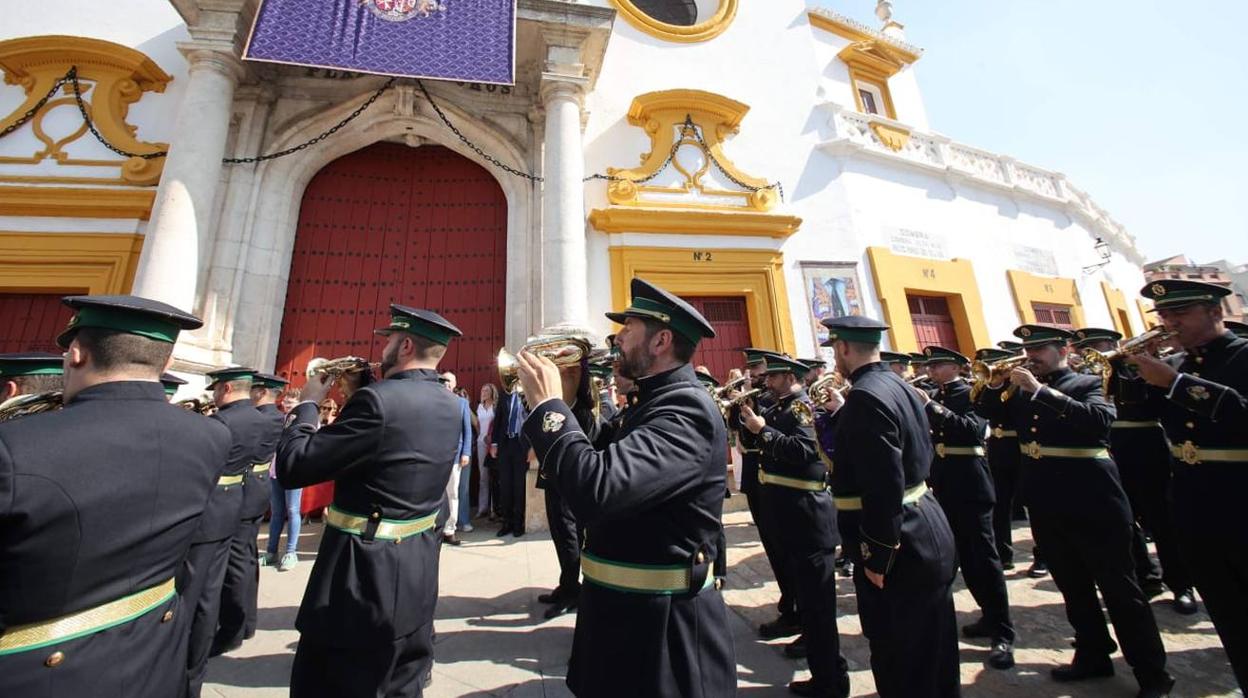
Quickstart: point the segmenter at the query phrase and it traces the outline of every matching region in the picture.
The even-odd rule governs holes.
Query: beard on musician
[[[615,344],[620,350],[621,355],[618,365],[618,374],[635,381],[688,362],[692,358],[694,347],[689,341],[675,334],[672,330],[658,322],[629,316],[627,322],[615,338]],[[670,348],[670,360],[656,368],[656,361]]]

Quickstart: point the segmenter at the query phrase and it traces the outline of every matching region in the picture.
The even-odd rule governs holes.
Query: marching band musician
[[[421,696],[423,679],[431,667],[433,617],[438,591],[439,516],[453,462],[459,453],[462,411],[456,396],[439,384],[437,367],[458,328],[431,311],[391,303],[391,322],[375,332],[387,338],[380,366],[382,380],[361,387],[364,371],[344,374],[350,395],[335,422],[318,430],[317,406],[335,382],[328,375],[308,381],[280,439],[276,461],[277,478],[284,488],[298,488],[330,480],[335,482],[334,501],[326,513],[326,526],[295,625],[301,634],[292,669],[290,694],[294,697],[371,698],[375,696]]]
[[[796,581],[802,633],[812,679],[791,682],[788,689],[797,695],[848,698],[850,685],[846,660],[841,654],[836,617],[836,549],[841,540],[836,527],[836,510],[827,487],[828,468],[820,458],[814,430],[814,412],[804,389],[805,364],[773,352],[764,355],[767,389],[777,400],[765,414],[757,414],[747,405],[742,405],[743,427],[758,437],[762,449],[759,474],[763,504],[786,537],[784,562],[791,578]]]
[[[700,386],[689,361],[700,339],[715,336],[712,327],[691,305],[662,289],[635,277],[631,283],[631,306],[607,317],[623,326],[615,341],[620,350],[619,372],[637,381],[638,397],[608,445],[595,450],[561,396],[559,370],[549,359],[522,351],[519,355],[519,376],[533,408],[523,428],[537,455],[541,472],[558,490],[587,531],[582,556],[583,584],[567,680],[573,694],[595,697],[674,696],[714,698],[735,693],[736,669],[727,609],[714,578],[726,473],[724,420],[711,396]]]
[[[20,398],[63,389],[63,357],[56,354],[37,352],[21,353],[0,354],[0,414]]]
[[[1063,597],[1068,619],[1075,632],[1076,651],[1072,663],[1050,670],[1054,681],[1070,682],[1114,675],[1111,654],[1117,649],[1108,632],[1096,593],[1099,586],[1124,654],[1140,686],[1139,698],[1167,696],[1175,681],[1166,670],[1166,654],[1150,607],[1135,578],[1131,548],[1132,514],[1107,447],[1115,409],[1103,396],[1100,378],[1073,373],[1066,361],[1071,333],[1059,328],[1028,324],[1015,329],[1028,358],[1027,367],[1015,367],[1007,381],[1016,388],[1008,396],[1004,379],[988,386],[981,394],[979,409],[993,423],[1008,423],[1019,433],[1022,468],[1021,477],[1037,545],[1042,547],[1052,575]]]
[[[1240,521],[1241,496],[1248,484],[1248,342],[1226,329],[1220,302],[1231,291],[1225,287],[1191,281],[1166,279],[1145,286],[1140,294],[1154,301],[1155,308],[1166,329],[1177,333],[1176,339],[1186,352],[1177,368],[1144,353],[1127,357],[1147,382],[1164,392],[1161,419],[1175,456],[1172,487],[1175,521],[1183,553],[1198,589],[1229,658],[1239,687],[1248,686],[1248,531]]]
[[[1010,615],[1009,602],[1005,581],[993,534],[992,521],[995,493],[985,451],[986,421],[973,410],[971,386],[960,376],[960,369],[971,362],[966,356],[940,346],[929,346],[924,349],[928,374],[939,387],[934,396],[914,388],[925,407],[935,451],[930,480],[953,533],[960,567],[967,587],[982,612],[980,619],[961,630],[966,638],[989,638],[991,647],[987,662],[993,668],[1005,670],[1014,666],[1013,648],[1016,638]]]
[[[168,401],[172,401],[173,398],[180,386],[187,384],[187,381],[171,373],[165,372],[161,374],[159,381],[161,384]]]
[[[1173,606],[1178,613],[1189,616],[1199,610],[1193,592],[1191,578],[1174,534],[1169,504],[1171,473],[1169,444],[1158,418],[1159,398],[1127,363],[1114,360],[1108,396],[1114,401],[1117,415],[1110,432],[1110,450],[1136,521],[1133,542],[1137,581],[1149,599],[1161,593],[1163,583],[1174,593]],[[1123,335],[1115,331],[1099,328],[1084,328],[1074,331],[1074,349],[1107,352],[1116,350]],[[1149,555],[1144,528],[1152,534],[1161,564],[1160,570]]]
[[[186,619],[195,607],[179,574],[210,497],[227,460],[231,437],[224,425],[168,404],[158,378],[167,366],[180,331],[201,327],[200,319],[165,304],[134,296],[74,296],[63,299],[76,313],[56,341],[65,349],[64,409],[0,424],[0,629],[0,695],[18,697],[91,696],[101,698],[166,698],[183,695],[186,685]]]
[[[901,378],[906,379],[909,373],[912,360],[911,355],[907,354],[888,351],[880,351],[880,361]]]
[[[986,450],[991,478],[993,484],[995,501],[992,516],[994,542],[1004,570],[1014,570],[1014,553],[1012,533],[1012,521],[1017,491],[1020,453],[1018,447],[1017,433],[1006,422],[995,422],[989,419],[986,446]],[[986,348],[977,350],[974,360],[988,364],[1012,358],[1016,353],[1001,349]],[[982,396],[971,392],[972,404],[977,405]]]
[[[764,505],[758,480],[762,443],[756,435],[741,427],[743,419],[741,406],[735,405],[729,411],[728,422],[730,427],[737,430],[742,457],[741,480],[740,490],[746,495],[747,505],[764,549],[764,553],[780,591],[778,606],[779,615],[775,620],[762,623],[757,630],[761,639],[770,640],[797,635],[802,631],[797,606],[796,583],[790,579],[787,567],[783,563],[785,538],[782,531],[768,516],[768,511]],[[749,347],[742,349],[746,371],[751,378],[744,389],[765,389],[765,350]],[[772,396],[767,392],[754,399],[756,413],[766,412],[773,404]],[[792,658],[795,654],[800,657],[800,643],[785,649]],[[737,396],[729,394],[730,399]]]
[[[834,347],[837,370],[853,385],[836,414],[831,485],[838,514],[838,529],[852,558],[860,619],[871,650],[871,669],[881,698],[946,698],[961,695],[956,622],[951,590],[956,572],[954,539],[944,514],[926,485],[933,453],[928,424],[919,396],[880,359],[879,346],[887,325],[862,315],[823,319],[830,332],[826,345]]]

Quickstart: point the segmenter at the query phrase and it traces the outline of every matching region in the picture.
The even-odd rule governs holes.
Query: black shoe
[[[540,603],[551,604],[557,603],[562,601],[564,595],[561,587],[557,587],[550,592],[541,594],[536,598]]]
[[[834,690],[821,688],[812,680],[796,680],[788,683],[788,690],[795,695],[822,698],[842,698],[849,695],[848,690],[841,692]]]
[[[839,573],[841,577],[848,578],[852,578],[854,574],[854,563],[851,561],[847,561],[845,565],[840,568]]]
[[[516,538],[522,537],[526,532],[522,529],[512,529],[511,534]]]
[[[1151,599],[1157,597],[1165,592],[1165,587],[1163,583],[1160,579],[1146,579],[1139,584],[1147,599]]]
[[[1038,579],[1048,576],[1049,572],[1046,564],[1037,560],[1030,567],[1027,572],[1027,576],[1034,579]]]
[[[761,639],[769,640],[792,636],[800,634],[801,628],[799,623],[795,617],[782,615],[774,621],[761,624],[757,630]]]
[[[1055,668],[1051,670],[1051,676],[1055,681],[1065,683],[1100,678],[1113,677],[1114,669],[1111,659],[1107,655],[1094,658],[1080,658],[1077,653],[1075,660],[1070,664]]]
[[[1175,678],[1167,676],[1166,678],[1155,685],[1141,688],[1137,694],[1137,698],[1168,698],[1175,684]]]
[[[458,538],[457,534],[448,534],[450,535],[444,533],[442,536],[442,542],[454,546],[458,546],[462,545],[462,540]]]
[[[509,526],[504,526],[496,533],[496,537],[502,537],[507,535],[511,533],[511,530]]]
[[[575,598],[563,599],[547,608],[543,614],[544,618],[549,619],[553,619],[566,612],[575,610],[577,606],[577,602]]]
[[[1015,563],[1011,560],[1002,560],[1002,569],[1005,571],[1011,571],[1015,569]]]
[[[969,625],[963,626],[962,631],[963,638],[988,638],[993,636],[994,631],[984,618],[981,618]]]
[[[209,657],[216,657],[221,655],[238,649],[242,646],[242,642],[222,643],[214,642],[210,648]]]
[[[796,639],[784,647],[784,656],[793,659],[801,659],[807,657],[807,648],[804,636],[800,636]]]
[[[1198,613],[1198,605],[1192,589],[1185,589],[1176,594],[1173,602],[1174,610],[1181,615],[1192,615]]]
[[[992,645],[987,662],[989,666],[995,669],[1002,670],[1010,669],[1015,666],[1015,662],[1013,650],[1013,643],[1003,640],[998,640]]]

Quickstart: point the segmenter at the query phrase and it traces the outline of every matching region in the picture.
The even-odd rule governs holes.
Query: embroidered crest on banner
[[[400,22],[415,18],[426,18],[437,12],[445,11],[447,0],[359,0],[376,16],[387,21]]]

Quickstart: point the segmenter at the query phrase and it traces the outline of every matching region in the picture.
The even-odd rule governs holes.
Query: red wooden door
[[[716,332],[716,337],[701,341],[693,358],[694,366],[705,365],[716,378],[722,382],[726,381],[729,370],[743,366],[743,356],[738,349],[752,345],[744,297],[683,297],[711,323]]]
[[[357,355],[379,362],[385,339],[373,336],[373,330],[389,323],[389,303],[395,302],[439,312],[465,333],[452,342],[440,369],[454,372],[475,406],[480,384],[497,381],[494,358],[504,338],[507,202],[497,182],[484,168],[441,146],[410,147],[383,141],[328,163],[310,182],[303,197],[289,275],[288,288],[275,371],[301,386],[304,368],[311,358]]]
[[[956,351],[960,351],[955,325],[952,318],[947,299],[943,297],[908,295],[907,298],[912,321],[919,348],[935,345]]]
[[[56,336],[65,328],[72,315],[71,309],[61,303],[62,293],[43,294],[37,293],[0,293],[0,353],[10,353],[39,351],[60,353],[61,349],[55,343]]]

